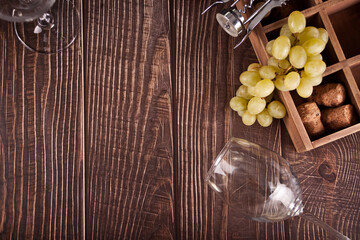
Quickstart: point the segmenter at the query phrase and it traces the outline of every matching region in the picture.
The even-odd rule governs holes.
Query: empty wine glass
[[[294,216],[300,216],[320,226],[339,239],[350,239],[345,236],[334,229],[311,214],[304,212],[304,207],[302,203],[302,192],[298,180],[292,171],[291,167],[286,160],[276,153],[257,144],[238,138],[231,138],[216,158],[214,163],[207,174],[205,180],[214,191],[230,206],[251,219],[262,222],[272,222],[281,221]]]
[[[14,23],[15,34],[22,44],[28,49],[35,52],[51,54],[59,52],[69,47],[75,40],[78,34],[80,24],[78,11],[73,3],[69,0],[0,0],[1,9],[0,10],[0,18]]]

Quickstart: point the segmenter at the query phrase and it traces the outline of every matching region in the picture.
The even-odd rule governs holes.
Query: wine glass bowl
[[[38,18],[43,14],[49,10],[55,2],[55,0],[0,0],[0,18],[7,21],[14,22],[25,22],[32,21]]]
[[[2,7],[0,10],[0,18],[7,21],[13,22],[15,34],[22,44],[28,49],[34,52],[49,54],[57,53],[69,47],[76,40],[80,27],[80,23],[79,14],[73,2],[69,0],[0,0]]]
[[[291,217],[299,216],[311,222],[320,226],[331,234],[330,236],[337,239],[350,239],[345,236],[324,222],[314,216],[310,213],[305,211],[302,202],[302,191],[298,180],[288,162],[278,154],[257,144],[238,138],[231,138],[224,147],[216,158],[213,164],[206,175],[205,180],[209,186],[213,189],[222,200],[230,206],[231,211],[235,211],[253,220],[261,222],[275,222],[285,220]]]
[[[301,213],[303,208],[302,201],[302,193],[297,179],[292,172],[290,165],[278,154],[254,143],[238,138],[231,138],[222,150],[207,174],[206,181],[210,186],[227,204],[253,220],[265,222],[281,221],[293,216],[297,216]]]

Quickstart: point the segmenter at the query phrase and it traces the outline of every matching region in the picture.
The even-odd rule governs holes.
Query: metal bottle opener
[[[240,41],[234,48],[234,49],[241,45],[245,41],[252,31],[260,22],[273,8],[278,7],[285,5],[288,0],[268,0],[252,14],[246,21],[242,14],[246,12],[246,10],[252,8],[255,0],[250,0],[249,5],[245,4],[243,10],[238,10],[235,5],[237,4],[239,0],[236,0],[230,7],[230,8],[222,10],[221,12],[216,14],[216,18],[221,27],[230,35],[234,37],[242,36]],[[221,0],[215,2],[208,7],[202,14],[206,13],[209,10],[215,5],[227,3],[230,0]]]

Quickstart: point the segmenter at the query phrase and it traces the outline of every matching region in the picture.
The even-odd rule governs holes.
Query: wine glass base
[[[75,40],[79,32],[80,26],[80,21],[79,14],[73,2],[66,0],[57,0],[49,11],[43,15],[43,17],[31,22],[14,22],[14,26],[15,34],[23,45],[28,49],[34,52],[46,54],[53,54],[64,50],[70,46]]]

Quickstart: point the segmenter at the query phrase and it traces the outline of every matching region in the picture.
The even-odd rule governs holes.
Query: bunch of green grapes
[[[240,81],[243,83],[236,92],[236,96],[230,100],[230,107],[239,113],[237,114],[242,117],[242,120],[245,125],[250,126],[257,121],[261,126],[266,127],[270,125],[274,118],[280,119],[284,117],[286,113],[286,109],[282,103],[276,100],[272,100],[274,88],[274,82],[268,79],[262,79],[260,73],[256,69],[263,68],[259,63],[254,63],[248,66],[248,70],[241,74]]]
[[[304,15],[298,11],[293,11],[288,18],[288,23],[282,26],[279,37],[268,42],[266,46],[266,50],[271,57],[270,57],[267,64],[276,68],[276,76],[274,81],[275,87],[281,91],[287,91],[296,90],[299,96],[306,98],[310,97],[313,91],[313,87],[319,85],[322,81],[322,75],[326,69],[326,65],[321,54],[325,47],[328,41],[328,32],[323,28],[318,28],[311,26],[306,26],[306,20]]]
[[[272,101],[273,90],[276,88],[281,91],[287,91],[296,90],[299,95],[304,98],[310,97],[313,91],[313,87],[322,83],[322,75],[326,69],[326,65],[322,58],[321,52],[323,51],[328,40],[328,34],[324,28],[306,27],[306,20],[303,14],[298,11],[293,11],[288,18],[288,23],[282,26],[279,37],[268,42],[266,46],[266,50],[270,56],[266,67],[258,63],[253,63],[249,65],[247,70],[240,75],[240,81],[242,84],[237,91],[235,96],[230,101],[230,107],[240,115],[244,124],[249,126],[253,124],[257,121],[261,126],[266,127],[272,123],[273,118],[282,119],[286,114],[286,110],[283,104],[277,100]]]

